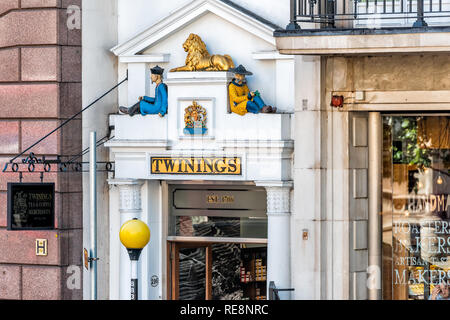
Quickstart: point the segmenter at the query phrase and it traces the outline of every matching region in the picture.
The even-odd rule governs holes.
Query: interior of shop
[[[409,115],[407,116],[385,116],[383,123],[383,173],[382,186],[383,190],[382,211],[383,237],[383,298],[397,300],[433,300],[439,297],[440,291],[450,286],[450,116],[423,116]]]

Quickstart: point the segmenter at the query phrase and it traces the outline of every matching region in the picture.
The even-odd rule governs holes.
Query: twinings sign
[[[242,175],[242,165],[240,157],[151,157],[151,174],[179,174],[222,175]]]
[[[9,230],[43,230],[54,229],[55,219],[55,187],[54,183],[8,183],[8,212],[7,221]]]

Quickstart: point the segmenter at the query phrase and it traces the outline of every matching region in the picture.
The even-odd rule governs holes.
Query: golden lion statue
[[[226,71],[231,68],[234,68],[234,64],[231,57],[228,55],[210,55],[206,48],[205,44],[199,36],[191,33],[187,39],[183,44],[183,48],[185,52],[188,52],[185,63],[187,65],[180,67],[169,70],[172,72],[185,71]]]

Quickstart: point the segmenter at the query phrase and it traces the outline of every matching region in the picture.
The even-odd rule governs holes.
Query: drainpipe
[[[96,132],[90,132],[90,171],[89,169],[90,177],[90,243],[91,251],[90,255],[91,265],[91,300],[97,300],[97,197],[96,188],[97,184],[96,173],[97,175],[96,166]]]
[[[370,272],[369,276],[372,280],[370,284],[368,282],[368,300],[382,300],[381,282],[382,268],[382,240],[381,207],[382,193],[381,182],[382,170],[382,121],[380,112],[369,112],[369,117],[368,121],[369,132],[368,136],[369,140],[369,177],[368,181],[369,199],[369,219],[368,223],[369,227],[368,234],[368,263]]]

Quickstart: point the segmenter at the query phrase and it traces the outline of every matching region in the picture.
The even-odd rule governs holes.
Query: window
[[[383,299],[449,299],[447,289],[450,282],[450,117],[428,116],[410,116],[408,117],[385,117],[383,125],[383,195],[382,204],[383,242]]]

